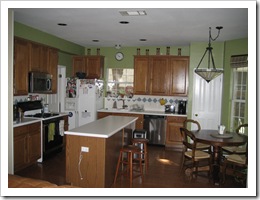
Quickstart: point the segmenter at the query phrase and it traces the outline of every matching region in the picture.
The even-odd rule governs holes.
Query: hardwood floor
[[[220,186],[212,184],[209,180],[206,173],[204,174],[200,174],[196,180],[188,181],[184,174],[179,174],[179,167],[181,160],[182,153],[170,150],[165,150],[165,148],[160,146],[152,146],[148,146],[149,152],[149,167],[148,172],[144,174],[144,178],[142,181],[141,177],[138,177],[133,180],[133,188],[221,188],[241,188],[245,186],[238,182],[232,177],[227,176],[225,184]],[[21,176],[45,180],[49,181],[58,185],[66,184],[65,179],[65,152],[63,151],[48,159],[42,163],[38,163],[16,173],[15,174]],[[129,181],[125,176],[120,176],[117,180],[116,184],[111,186],[117,188],[129,188]]]

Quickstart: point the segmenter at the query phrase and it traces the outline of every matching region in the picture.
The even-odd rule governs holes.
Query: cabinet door
[[[189,61],[189,57],[172,57],[174,58],[170,58],[170,62],[169,64],[170,68],[170,72],[169,74],[171,75],[170,82],[170,89],[169,93],[170,95],[179,96],[187,96],[188,88],[188,73]]]
[[[150,79],[149,81],[148,77],[149,79],[149,57],[147,56],[135,56],[134,59],[134,94],[149,94],[148,87]]]
[[[33,71],[46,72],[47,74],[48,70],[48,61],[49,57],[48,52],[48,47],[43,45],[31,42],[30,45],[30,56],[29,71]]]
[[[37,161],[41,156],[41,124],[39,123],[36,123],[29,125],[28,140],[28,159],[29,163],[32,163]]]
[[[87,56],[85,61],[86,63],[86,68],[87,78],[94,78],[98,79],[103,78],[104,59],[104,57],[100,56]]]
[[[26,158],[28,157],[27,154],[28,151],[27,146],[27,140],[28,126],[20,126],[22,127],[18,127],[14,128],[14,144],[13,142],[14,148],[14,170],[15,172],[27,166],[28,159]]]
[[[57,78],[58,62],[58,51],[57,49],[49,48],[48,53],[49,51],[49,58],[48,69],[48,73],[52,74],[52,93],[57,93],[57,83],[58,85]]]
[[[181,151],[183,147],[182,140],[181,132],[180,131],[180,127],[183,127],[183,121],[187,118],[185,117],[167,117],[167,122],[166,139],[166,147],[170,147]]]
[[[169,82],[168,81],[169,77],[168,68],[168,58],[166,57],[155,56],[151,58],[150,65],[151,72],[150,73],[150,94],[153,95],[167,95],[168,93],[168,86]]]
[[[14,42],[14,81],[13,85],[14,89],[14,95],[27,95],[28,93],[28,80],[29,60],[29,53],[30,49],[29,46],[29,42],[19,39],[16,38]]]
[[[74,56],[73,59],[73,73],[76,77],[76,73],[78,72],[82,72],[86,73],[85,64],[85,57],[83,56]]]

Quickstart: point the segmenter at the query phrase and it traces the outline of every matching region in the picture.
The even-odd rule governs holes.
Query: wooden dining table
[[[212,173],[212,178],[213,182],[216,186],[220,184],[220,175],[219,177],[220,170],[220,166],[222,155],[222,147],[225,146],[239,146],[244,144],[247,142],[247,138],[234,132],[225,132],[225,134],[221,135],[218,132],[218,130],[204,129],[202,129],[198,131],[192,131],[192,132],[195,136],[197,140],[197,142],[203,143],[211,145],[213,150],[212,153],[213,158]]]

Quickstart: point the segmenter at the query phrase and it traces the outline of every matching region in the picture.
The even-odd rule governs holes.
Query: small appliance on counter
[[[175,105],[171,104],[172,105],[165,105],[165,113],[175,113]]]
[[[178,107],[178,114],[186,114],[186,110],[187,102],[186,100],[179,100]]]

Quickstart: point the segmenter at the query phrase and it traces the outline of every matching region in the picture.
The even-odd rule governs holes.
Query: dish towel
[[[59,134],[62,136],[64,136],[64,120],[60,120],[59,125]]]
[[[55,130],[55,123],[50,123],[48,127],[48,142],[53,141],[54,140]]]

